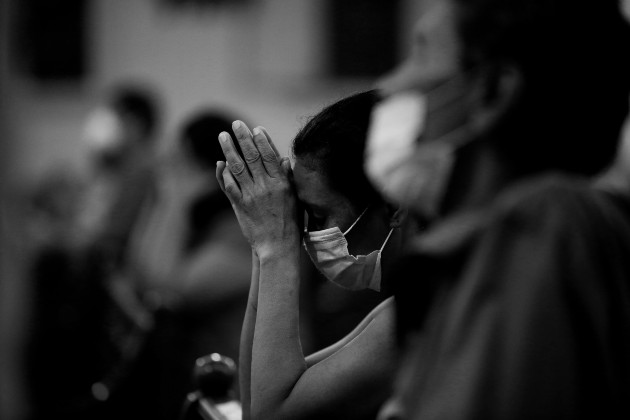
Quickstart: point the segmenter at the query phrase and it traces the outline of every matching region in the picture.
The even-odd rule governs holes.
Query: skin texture
[[[356,418],[373,415],[389,393],[396,352],[394,334],[392,300],[387,300],[379,306],[350,334],[340,342],[309,357],[303,355],[299,334],[299,263],[301,226],[298,196],[305,204],[312,215],[310,225],[320,228],[338,223],[341,229],[346,228],[358,215],[342,198],[331,194],[323,198],[325,184],[298,162],[294,173],[287,158],[280,158],[268,135],[258,127],[251,132],[242,122],[235,122],[233,130],[243,152],[243,160],[236,152],[232,138],[225,132],[219,136],[227,162],[218,162],[217,178],[232,203],[243,232],[252,247],[254,262],[248,307],[242,332],[239,377],[245,418],[261,419]],[[379,247],[383,240],[379,237],[370,244],[356,240],[357,248],[350,251],[355,253],[362,247]],[[315,206],[321,199],[336,210],[327,212]],[[367,219],[377,220],[378,211]],[[382,231],[389,228],[385,222]]]

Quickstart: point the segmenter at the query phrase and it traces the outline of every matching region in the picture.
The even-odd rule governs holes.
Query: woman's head
[[[305,238],[306,249],[317,267],[331,281],[353,290],[369,287],[378,290],[381,286],[381,267],[387,268],[400,247],[403,239],[402,229],[392,229],[403,225],[404,213],[385,202],[368,180],[364,171],[364,151],[371,112],[378,99],[376,91],[365,91],[345,98],[325,108],[311,119],[297,135],[291,148],[294,159],[293,177],[298,198],[308,214],[308,234]],[[362,263],[355,265],[347,254],[365,256]],[[347,249],[339,240],[342,234],[347,240]],[[325,261],[320,260],[320,253],[326,254]]]
[[[320,226],[335,223],[342,224],[340,220],[321,220],[331,215],[323,214],[340,207],[353,215],[357,215],[367,207],[381,199],[366,177],[363,166],[365,143],[371,112],[378,98],[375,92],[370,90],[349,96],[328,106],[312,118],[308,122],[297,134],[292,145],[292,154],[295,161],[294,173],[299,196],[311,218],[318,220]]]

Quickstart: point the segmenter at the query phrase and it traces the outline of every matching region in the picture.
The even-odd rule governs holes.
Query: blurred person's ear
[[[477,134],[484,134],[496,127],[517,101],[523,89],[524,79],[521,71],[516,65],[509,63],[502,63],[487,66],[475,72],[473,83],[474,88],[472,94],[472,113],[470,120],[472,130]]]
[[[390,218],[390,228],[398,228],[402,226],[406,219],[409,211],[405,208],[399,206],[395,206],[391,204],[387,204],[388,213]]]

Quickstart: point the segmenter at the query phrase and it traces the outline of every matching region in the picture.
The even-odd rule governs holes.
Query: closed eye
[[[317,212],[313,212],[308,206],[304,206],[306,207],[306,217],[307,215],[306,225],[309,231],[320,230],[324,226],[328,216],[326,216]]]

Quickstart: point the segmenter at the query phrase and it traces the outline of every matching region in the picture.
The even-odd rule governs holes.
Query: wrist
[[[300,247],[299,238],[294,238],[287,240],[263,243],[254,250],[260,262],[273,260],[276,259],[288,259],[294,257],[298,257],[299,259]]]

